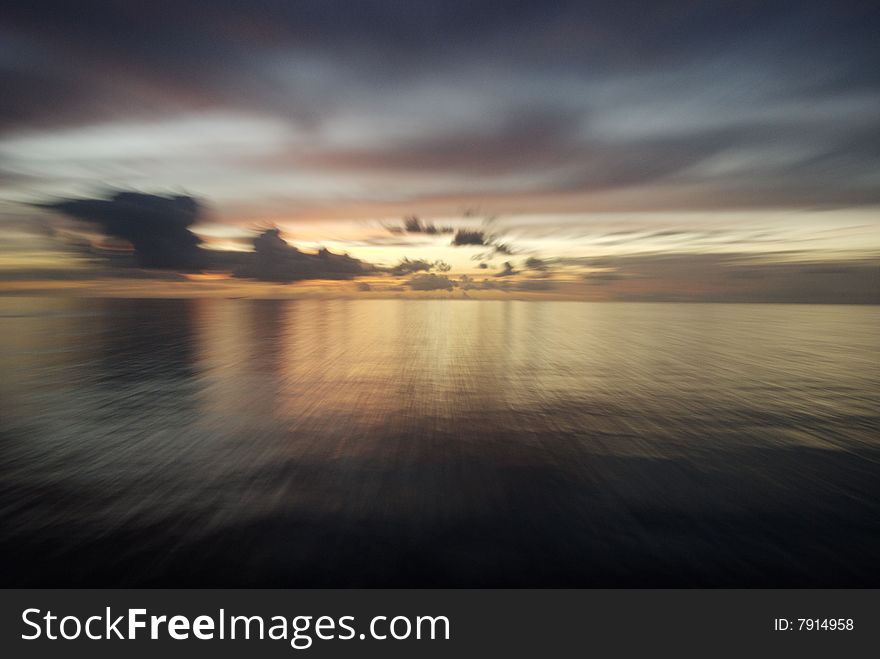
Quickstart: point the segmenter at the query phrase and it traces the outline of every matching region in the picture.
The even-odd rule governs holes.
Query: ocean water
[[[313,586],[880,586],[880,307],[412,300],[103,300],[0,298],[0,567],[3,585]]]

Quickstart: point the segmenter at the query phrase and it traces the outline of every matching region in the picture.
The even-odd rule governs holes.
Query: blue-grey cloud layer
[[[0,141],[31,131],[56,131],[109,122],[158,122],[193,113],[239,112],[287,126],[296,139],[279,140],[271,154],[225,153],[230,169],[268,178],[292,172],[359,182],[343,191],[348,200],[417,201],[422,198],[516,198],[649,190],[657,207],[849,206],[880,203],[880,51],[876,2],[490,2],[447,0],[404,2],[158,0],[150,3],[86,2],[31,2],[5,8],[0,19]],[[6,153],[0,166],[6,187],[41,172]],[[380,176],[407,177],[406,183],[377,192],[362,181]],[[336,190],[329,183],[323,197],[332,202]]]

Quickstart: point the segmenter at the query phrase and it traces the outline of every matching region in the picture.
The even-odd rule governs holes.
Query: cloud
[[[389,269],[389,272],[393,275],[399,276],[419,272],[426,272],[431,270],[434,265],[430,262],[423,259],[411,260],[408,258],[404,257],[399,264]]]
[[[411,215],[404,218],[402,226],[386,225],[386,228],[393,233],[424,234],[431,235],[453,233],[453,227],[443,226],[438,227],[434,222],[428,221],[423,221],[415,215]]]
[[[39,205],[79,220],[95,224],[107,235],[126,240],[132,245],[139,264],[143,267],[188,270],[197,269],[201,264],[200,238],[189,229],[201,215],[201,206],[193,197],[183,195],[167,197],[133,192],[119,192],[108,198],[68,199]]]
[[[473,245],[480,246],[487,245],[485,233],[477,230],[459,229],[455,234],[451,244],[454,246],[469,246]]]
[[[424,291],[443,290],[447,290],[451,291],[455,286],[454,282],[444,275],[432,274],[418,274],[412,277],[406,284],[413,290]]]
[[[528,257],[523,265],[526,269],[543,272],[549,270],[549,263],[546,261],[536,257]]]
[[[265,231],[253,240],[254,252],[244,257],[245,263],[234,272],[236,277],[284,283],[307,279],[350,279],[370,272],[373,267],[347,255],[335,254],[324,248],[315,254],[304,253],[282,240],[279,229],[272,228]]]
[[[479,282],[467,275],[463,275],[457,284],[460,287],[464,290],[500,290],[504,291],[512,289],[511,282],[505,281],[500,281],[485,279]]]
[[[499,254],[506,255],[512,255],[516,253],[516,249],[509,243],[501,242],[501,235],[497,233],[489,233],[485,230],[479,230],[463,228],[456,231],[451,243],[452,247],[467,246],[479,246],[490,247],[490,250],[474,254],[471,258],[478,261],[486,261]],[[489,227],[497,222],[497,218],[493,216],[484,220],[484,226]]]
[[[503,270],[495,274],[496,277],[505,277],[514,275],[519,273],[514,267],[511,262],[507,261],[503,263]]]
[[[452,268],[448,264],[441,260],[429,261],[422,259],[411,260],[405,256],[401,262],[389,269],[388,272],[393,275],[398,276],[420,272],[428,272],[435,269],[441,272],[447,272]]]
[[[202,204],[190,196],[165,196],[135,192],[119,192],[107,198],[70,199],[38,204],[40,206],[95,225],[107,236],[124,240],[132,246],[138,265],[145,268],[158,268],[188,272],[200,270],[217,271],[232,271],[236,277],[278,282],[320,278],[347,279],[374,271],[374,267],[355,258],[321,249],[315,254],[304,253],[282,239],[280,230],[273,228],[264,231],[252,240],[253,252],[201,249],[201,239],[190,229],[202,215]],[[119,262],[112,251],[103,250],[108,263]],[[436,267],[443,262],[438,261],[427,267]]]
[[[313,151],[301,159],[309,166],[340,171],[368,170],[391,172],[419,171],[429,173],[479,174],[493,176],[557,166],[570,160],[578,152],[573,147],[583,120],[581,113],[550,107],[510,108],[488,124],[456,126],[454,130],[430,130],[403,140],[361,148],[340,149],[332,147]]]

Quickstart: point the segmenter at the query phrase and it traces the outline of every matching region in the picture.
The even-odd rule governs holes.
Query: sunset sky
[[[880,302],[880,10],[875,2],[482,2],[477,0],[250,2],[195,0],[36,2],[3,7],[0,28],[0,292],[85,291],[117,295],[391,295],[456,297],[823,302]],[[220,266],[146,270],[125,259],[131,247],[99,221],[58,211],[57,204],[74,199],[109,200],[122,191],[197,199],[201,210],[189,228],[212,253],[248,252],[259,232],[275,226],[289,245],[309,254],[323,247],[366,263],[364,275],[328,282],[318,272],[286,284],[260,282],[264,270],[244,267],[234,279]],[[300,258],[281,245],[282,262]],[[403,258],[426,266],[399,268]]]

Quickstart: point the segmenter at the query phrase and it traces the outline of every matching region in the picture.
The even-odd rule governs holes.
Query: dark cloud
[[[495,273],[495,277],[505,277],[514,275],[518,273],[510,261],[503,262],[502,271]]]
[[[199,248],[200,240],[189,228],[198,220],[202,208],[194,198],[187,196],[174,196],[168,197],[132,192],[119,192],[108,198],[86,199],[70,199],[47,203],[42,206],[76,219],[95,224],[106,235],[127,240],[132,246],[141,267],[190,270],[199,268],[202,264],[202,252]]]
[[[389,272],[393,275],[397,276],[415,273],[418,272],[426,272],[431,270],[433,266],[432,262],[423,259],[411,260],[408,258],[404,257],[399,264],[389,269]]]
[[[542,259],[535,257],[530,257],[525,260],[523,266],[527,269],[537,271],[545,271],[549,270],[550,266],[548,262]]]
[[[455,247],[466,246],[480,246],[492,248],[488,251],[484,251],[473,255],[471,260],[486,261],[499,254],[506,255],[514,255],[517,250],[510,244],[501,241],[502,234],[497,232],[490,233],[486,230],[490,228],[497,222],[497,217],[490,217],[483,220],[483,229],[475,229],[463,228],[456,230],[451,245]],[[466,212],[465,216],[470,217]]]
[[[290,245],[282,239],[279,230],[273,228],[263,232],[253,241],[254,252],[247,255],[244,264],[234,273],[238,277],[283,283],[307,279],[350,279],[370,272],[372,267],[347,255],[334,254],[323,248],[316,254],[307,254]]]
[[[451,291],[455,286],[454,282],[444,275],[431,274],[418,274],[412,277],[406,284],[413,290],[422,291],[445,290]]]
[[[411,234],[424,234],[431,235],[452,233],[454,228],[446,226],[437,226],[433,221],[424,221],[416,216],[412,215],[404,218],[401,225],[385,225],[387,230],[396,234],[404,233]]]
[[[241,4],[194,0],[157,0],[146,7],[105,0],[84,0],[73,4],[61,0],[13,4],[4,8],[1,25],[19,35],[22,42],[15,44],[31,61],[63,74],[73,69],[132,79],[132,89],[145,88],[174,98],[189,89],[189,102],[253,104],[272,100],[273,77],[260,64],[273,51],[291,62],[319,58],[353,71],[373,84],[386,85],[468,62],[496,62],[500,68],[535,73],[578,76],[586,69],[599,76],[643,73],[675,66],[746,45],[775,54],[795,80],[806,77],[817,64],[835,64],[838,73],[801,86],[804,94],[832,93],[841,79],[852,85],[876,85],[876,14],[870,3],[844,0],[833,4],[812,0],[797,3],[731,2],[720,0],[677,4],[603,0],[587,3],[570,0],[517,2],[513,5],[486,0],[428,0],[415,4],[367,0],[354,7],[343,0],[330,0],[290,3],[262,0]],[[85,98],[101,91],[91,74],[80,81],[80,96]],[[19,95],[38,99],[37,90]]]
[[[457,285],[464,290],[509,290],[511,287],[510,282],[485,279],[479,282],[467,275],[463,275],[460,279]]]
[[[455,234],[451,244],[454,246],[480,246],[487,245],[485,233],[477,230],[459,229]]]
[[[422,259],[411,260],[405,256],[401,262],[389,269],[388,272],[393,275],[398,276],[421,272],[428,272],[435,269],[441,272],[447,272],[452,268],[448,264],[441,260],[429,261]]]
[[[356,285],[356,290],[357,290],[361,292],[366,292],[371,290],[371,285],[366,282],[356,282],[355,287]]]
[[[7,131],[45,127],[57,124],[86,122],[104,115],[103,95],[97,96],[84,93],[84,85],[75,72],[65,75],[54,72],[14,69],[0,66],[0,87],[8,91],[0,108],[0,131]]]
[[[404,231],[408,233],[423,233],[431,235],[441,233],[451,233],[454,229],[445,226],[441,227],[437,227],[434,223],[429,221],[424,222],[416,216],[409,216],[404,219]]]

